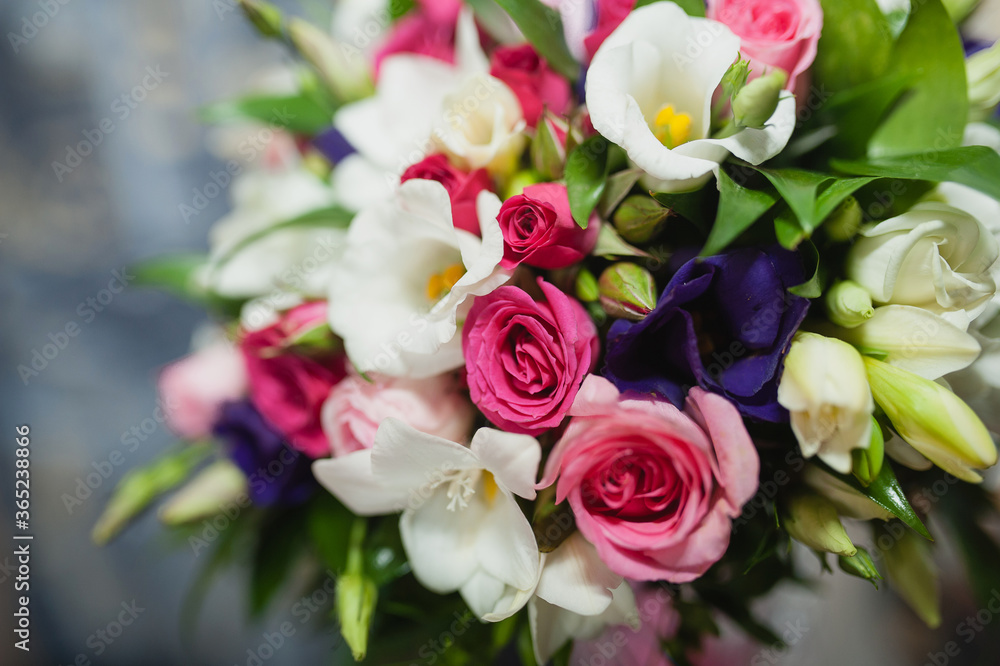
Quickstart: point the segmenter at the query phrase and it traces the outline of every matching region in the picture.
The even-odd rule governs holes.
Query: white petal
[[[504,583],[482,570],[477,570],[461,588],[460,593],[474,614],[481,618],[492,618],[486,621],[498,621],[510,615],[502,616],[493,613],[500,607],[505,609],[510,605],[509,600],[505,603],[509,589]]]
[[[538,581],[540,569],[538,547],[530,524],[511,494],[501,488],[492,500],[481,498],[469,505],[488,506],[477,527],[476,542],[476,553],[481,568],[492,576],[516,589],[533,589]]]
[[[362,450],[337,458],[317,460],[312,465],[313,474],[319,483],[336,497],[355,514],[366,516],[398,512],[406,506],[413,488],[397,484],[387,485],[372,474],[371,450]]]
[[[581,615],[596,615],[604,612],[612,602],[612,591],[622,583],[622,577],[612,572],[600,558],[595,548],[577,531],[548,555],[535,593],[547,602]]]
[[[535,484],[541,456],[541,446],[535,438],[525,435],[513,434],[490,428],[481,428],[475,433],[470,446],[472,452],[479,458],[483,467],[494,475],[498,483],[515,494],[528,499],[534,499],[536,495]]]
[[[479,523],[484,517],[484,505],[478,502],[472,502],[464,509],[453,511],[448,510],[449,498],[443,488],[436,490],[417,510],[407,509],[400,520],[400,533],[409,563],[417,580],[425,587],[439,594],[454,592],[465,586],[476,573],[478,566],[476,554],[476,538]],[[503,584],[497,581],[501,588]]]
[[[446,475],[457,471],[480,469],[481,464],[475,455],[467,448],[459,444],[417,430],[399,419],[387,418],[382,421],[376,433],[375,443],[371,453],[371,466],[373,471],[384,483],[412,491],[408,501],[412,508],[418,507],[431,494],[420,490],[442,483]]]

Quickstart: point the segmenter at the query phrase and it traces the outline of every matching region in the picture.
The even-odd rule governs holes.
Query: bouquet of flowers
[[[249,565],[251,606],[260,612],[285,586],[329,582],[335,620],[356,661],[488,664],[507,654],[532,663],[704,664],[699,648],[724,616],[766,644],[780,640],[751,605],[784,580],[801,580],[791,542],[815,551],[828,574],[888,583],[930,627],[941,621],[929,514],[966,556],[971,582],[984,599],[997,587],[1000,547],[976,522],[997,510],[980,474],[996,462],[995,357],[1000,215],[1000,134],[993,121],[1000,98],[1000,49],[968,13],[976,3],[951,1],[794,0],[346,0],[335,7],[331,30],[287,15],[261,0],[240,0],[241,8],[263,36],[285,43],[296,59],[278,87],[204,110],[209,120],[261,122],[262,159],[251,169],[232,159],[212,179],[232,191],[233,211],[212,228],[208,255],[161,258],[138,267],[139,279],[204,303],[219,323],[197,335],[194,353],[162,370],[159,385],[168,424],[184,443],[123,479],[93,533],[102,544],[164,494],[158,515],[197,553],[211,552],[208,572],[228,563]]]

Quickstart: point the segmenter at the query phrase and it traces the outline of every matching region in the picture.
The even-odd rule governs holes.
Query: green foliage
[[[889,24],[874,0],[821,0],[824,18],[824,25],[812,70],[816,85],[835,92],[848,89],[872,80],[882,74],[888,66],[892,47],[892,36]]]
[[[609,143],[599,135],[594,135],[586,140],[572,151],[568,158],[565,171],[566,184],[571,211],[574,219],[581,228],[587,228],[591,214],[601,200],[608,180],[609,166],[608,161]]]
[[[736,182],[725,169],[719,169],[719,190],[720,194],[718,210],[706,243],[701,252],[701,256],[708,256],[720,253],[763,215],[774,206],[778,199],[774,188],[767,186],[758,189],[747,187]],[[745,175],[746,171],[740,171],[740,176]]]
[[[291,132],[312,135],[331,126],[334,109],[318,95],[301,92],[293,95],[275,96],[251,96],[227,102],[219,102],[202,108],[198,114],[202,121],[210,123],[220,123],[238,121],[256,121],[286,128]]]

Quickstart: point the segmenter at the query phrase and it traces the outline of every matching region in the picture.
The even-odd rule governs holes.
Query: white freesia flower
[[[594,639],[607,625],[635,623],[639,620],[633,590],[622,577],[610,571],[598,555],[596,549],[577,531],[550,553],[542,555],[543,564],[535,594],[528,603],[528,614],[535,656],[539,665],[547,662],[568,639]]]
[[[316,461],[312,466],[316,479],[357,515],[368,516],[402,511],[400,531],[407,557],[417,581],[439,595],[459,591],[474,613],[498,621],[522,608],[539,581],[540,556],[532,528],[513,496],[534,499],[537,470],[541,455],[540,444],[530,437],[482,427],[473,437],[469,447],[420,432],[396,419],[384,419],[377,432],[374,447],[336,458]],[[520,606],[510,600],[520,598]]]
[[[810,333],[798,333],[786,357],[776,399],[791,413],[791,427],[806,458],[816,455],[836,471],[846,474],[852,470],[852,449],[866,449],[870,446],[874,403],[868,384],[864,362],[856,349],[846,342]]]
[[[333,193],[323,181],[302,167],[276,171],[261,169],[235,177],[232,186],[233,210],[216,223],[209,233],[210,259],[202,277],[207,287],[224,296],[244,298],[287,292],[316,296],[325,295],[330,269],[339,259],[345,232],[338,229],[310,227],[294,227],[275,231],[239,248],[250,237],[308,212],[334,205]]]
[[[645,186],[661,191],[693,190],[708,180],[721,162],[731,155],[756,165],[776,155],[787,144],[795,125],[795,98],[788,96],[781,100],[765,129],[743,129],[723,139],[709,139],[713,94],[740,50],[740,40],[726,26],[713,20],[690,17],[673,2],[659,2],[634,10],[597,50],[587,74],[586,98],[593,125],[600,134],[625,149],[631,161],[646,172]]]
[[[940,314],[963,329],[983,310],[997,289],[993,275],[1000,252],[997,240],[978,218],[956,208],[941,203],[923,202],[901,215],[879,223],[863,231],[849,253],[846,265],[847,275],[867,289],[876,303],[912,305]]]
[[[459,18],[456,36],[456,64],[452,65],[426,56],[411,54],[391,55],[382,62],[379,79],[374,96],[342,107],[335,116],[334,125],[360,154],[382,173],[381,181],[397,179],[404,169],[434,152],[444,151],[460,166],[470,169],[485,167],[495,171],[508,170],[523,148],[525,123],[517,97],[504,83],[489,75],[489,64],[480,44],[476,27],[470,11],[463,11]]]
[[[495,195],[484,190],[477,201],[482,239],[453,227],[450,200],[445,187],[436,181],[414,179],[403,183],[391,199],[359,212],[348,231],[343,261],[334,267],[329,284],[329,318],[332,329],[344,340],[347,355],[360,372],[374,371],[391,376],[429,377],[459,367],[464,363],[458,326],[471,305],[472,297],[487,294],[507,280],[510,275],[497,267],[503,255],[503,237],[496,217],[502,204]]]
[[[873,316],[855,328],[842,328],[830,329],[831,334],[856,346],[882,353],[886,362],[928,379],[936,379],[948,373],[959,371],[973,363],[980,353],[980,344],[976,338],[939,315],[917,307],[901,305],[889,305],[875,308]]]

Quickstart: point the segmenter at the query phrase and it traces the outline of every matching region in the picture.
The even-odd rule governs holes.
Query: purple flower
[[[748,248],[685,263],[671,279],[653,312],[640,322],[616,321],[609,331],[604,375],[621,390],[657,394],[680,406],[689,387],[695,385],[730,398],[744,416],[764,421],[787,421],[787,411],[777,403],[777,384],[792,337],[806,315],[810,300],[787,293],[787,288],[804,282],[803,268],[797,254],[774,247],[763,250]]]
[[[295,504],[306,500],[317,487],[310,470],[311,459],[289,446],[280,433],[265,420],[249,400],[224,404],[212,433],[226,445],[230,456],[247,477],[250,498],[256,504],[266,506],[277,504]]]

